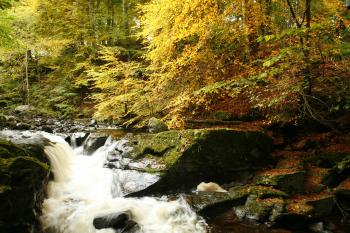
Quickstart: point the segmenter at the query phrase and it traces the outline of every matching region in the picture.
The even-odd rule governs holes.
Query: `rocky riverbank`
[[[201,129],[175,130],[154,133],[124,134],[120,147],[118,147],[107,156],[106,166],[113,169],[134,170],[147,173],[160,173],[160,178],[157,182],[145,189],[128,196],[142,196],[172,194],[169,196],[183,197],[197,213],[206,218],[210,222],[221,216],[235,216],[235,221],[247,221],[272,227],[311,229],[315,232],[343,232],[328,222],[330,218],[339,220],[349,218],[350,200],[350,137],[347,133],[337,134],[326,132],[311,133],[303,136],[287,137],[257,130],[239,129],[212,129]],[[43,196],[43,189],[48,178],[47,162],[39,147],[24,145],[22,149],[6,141],[2,141],[0,145],[2,174],[1,193],[2,203],[15,202],[19,194],[16,190],[30,190],[31,202],[19,202],[24,210],[29,206],[35,209]],[[81,145],[84,140],[83,150],[89,155],[105,143],[110,132],[99,134],[71,134],[65,140],[73,144],[73,140]],[[217,182],[228,192],[195,191],[197,185],[202,182]],[[32,186],[17,189],[15,185],[24,185],[17,177],[17,171],[21,174],[22,166],[25,174],[32,174],[31,171],[36,171],[39,175],[29,182]],[[16,226],[14,219],[22,217],[9,214],[6,218]],[[24,222],[34,221],[36,215],[26,215]],[[11,208],[3,204],[2,209]],[[30,143],[42,146],[43,142],[38,143]]]
[[[163,174],[160,180],[155,184],[142,191],[132,195],[136,196],[165,193],[170,190],[182,191],[187,190],[186,199],[197,212],[206,217],[211,218],[227,212],[232,212],[241,220],[253,221],[271,226],[280,226],[290,228],[308,229],[316,223],[322,223],[335,214],[340,219],[348,217],[350,206],[350,136],[346,134],[318,133],[284,142],[275,137],[274,142],[275,150],[270,154],[269,137],[263,133],[254,131],[239,131],[224,129],[201,129],[197,130],[170,131],[156,134],[137,135],[129,140],[134,148],[129,157],[137,160],[152,159],[163,165],[159,171]],[[226,193],[210,192],[199,192],[191,193],[201,181],[215,181],[228,191]],[[318,228],[319,232],[332,232],[325,226]]]

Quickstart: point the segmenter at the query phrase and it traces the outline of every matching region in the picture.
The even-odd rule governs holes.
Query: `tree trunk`
[[[271,27],[272,19],[271,21],[272,9],[272,0],[265,0],[263,4],[264,4],[263,8],[264,10],[263,16],[264,14],[264,16],[262,24],[261,31],[263,35],[267,35],[271,33]]]
[[[22,93],[23,99],[23,103],[27,105],[29,105],[29,80],[28,59],[28,53],[31,51],[26,49],[25,58],[25,75],[23,81]]]
[[[95,20],[94,15],[95,15],[94,8],[95,7],[94,0],[89,0],[88,5],[88,10],[89,20],[90,28],[89,26],[90,31],[89,36],[91,37],[90,40],[91,46],[96,46],[97,43],[96,38]]]
[[[310,47],[309,32],[311,24],[311,0],[306,0],[305,3],[305,14],[306,22],[305,26],[307,30],[305,37],[305,41],[303,49],[304,60],[305,64],[304,79],[304,83],[305,93],[309,95],[311,94],[312,90],[312,85],[311,70],[310,51]]]
[[[130,36],[130,28],[128,20],[128,4],[127,0],[122,0],[122,4],[123,18],[124,24],[125,36],[128,37]]]
[[[291,14],[292,19],[295,21],[296,26],[300,29],[305,27],[307,30],[305,36],[300,36],[300,44],[303,55],[303,61],[305,65],[305,67],[303,73],[304,73],[303,88],[304,94],[306,94],[310,95],[312,91],[311,65],[310,56],[310,49],[309,32],[311,25],[311,0],[305,0],[305,8],[304,17],[301,21],[299,20],[293,7],[290,0],[286,0]],[[305,25],[304,23],[304,19],[306,20]]]

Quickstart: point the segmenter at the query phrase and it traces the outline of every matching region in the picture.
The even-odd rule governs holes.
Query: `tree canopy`
[[[141,124],[149,117],[155,115],[169,121],[173,127],[181,127],[186,118],[210,118],[216,111],[228,111],[237,118],[280,120],[292,121],[300,119],[311,118],[329,125],[328,119],[338,114],[343,114],[350,109],[349,70],[350,42],[349,27],[350,13],[341,0],[285,0],[281,1],[265,0],[154,0],[150,1],[136,0],[77,0],[73,1],[27,0],[16,2],[9,0],[0,0],[0,22],[1,48],[7,47],[6,52],[1,53],[1,83],[12,90],[10,94],[0,90],[0,94],[8,110],[21,103],[22,81],[27,73],[32,102],[42,113],[70,117],[92,117],[120,121],[126,125]],[[17,45],[9,49],[7,44],[15,40],[22,50]],[[52,96],[50,101],[46,97],[47,92]]]

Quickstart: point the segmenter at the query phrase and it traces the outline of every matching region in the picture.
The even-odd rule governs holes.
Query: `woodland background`
[[[150,116],[162,118],[173,128],[183,127],[185,119],[260,120],[271,122],[296,122],[311,119],[330,128],[338,127],[350,114],[350,12],[342,0],[116,0],[24,0],[20,1],[0,0],[0,103],[2,115],[11,112],[16,106],[27,104],[34,106],[33,114],[64,119],[73,118],[94,118],[123,124],[127,126],[143,125]]]

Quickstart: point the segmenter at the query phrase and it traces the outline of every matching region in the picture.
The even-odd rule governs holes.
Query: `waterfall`
[[[109,169],[104,166],[106,159],[110,152],[116,149],[120,151],[125,143],[123,140],[116,141],[109,137],[104,145],[96,151],[90,156],[83,155],[83,149],[76,146],[72,149],[62,138],[48,134],[43,135],[52,142],[44,149],[51,162],[52,171],[54,175],[54,179],[48,184],[48,195],[43,204],[43,212],[41,217],[41,221],[44,232],[51,233],[114,233],[116,230],[110,229],[96,230],[93,225],[93,220],[96,216],[127,211],[131,212],[132,220],[136,222],[139,227],[136,231],[138,233],[199,233],[206,232],[206,226],[204,221],[195,214],[184,200],[167,201],[166,198],[160,199],[147,197],[138,199],[136,198],[123,198],[123,189],[134,189],[134,186],[141,186],[148,182],[152,181],[150,175],[132,171],[126,171],[118,169]]]

